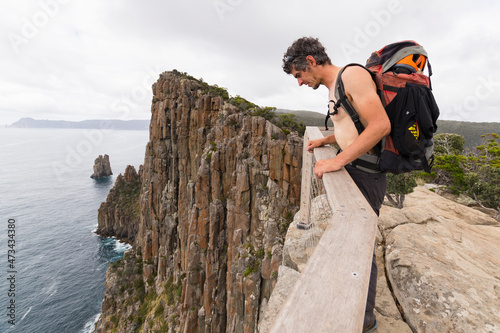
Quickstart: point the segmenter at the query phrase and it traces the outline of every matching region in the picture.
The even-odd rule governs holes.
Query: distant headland
[[[149,130],[150,120],[88,120],[76,122],[72,121],[52,120],[38,120],[31,118],[22,118],[8,127],[13,128],[50,128],[73,129],[103,129],[126,130]],[[465,147],[471,149],[483,143],[481,135],[488,133],[498,133],[498,128],[500,128],[500,123],[496,122],[472,122],[448,120],[440,120],[438,122],[438,128],[437,133],[453,133],[461,135],[466,139]],[[307,126],[317,126],[324,127],[325,116],[317,112],[301,110],[276,109],[276,113],[295,114],[298,120]]]
[[[150,120],[91,120],[77,121],[49,120],[39,120],[31,118],[21,118],[21,119],[6,127],[17,128],[49,128],[72,129],[103,129],[126,130],[148,130],[149,126]]]

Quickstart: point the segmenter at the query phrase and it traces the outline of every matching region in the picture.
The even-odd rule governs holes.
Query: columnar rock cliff
[[[100,230],[106,235],[115,235],[133,240],[133,249],[126,253],[123,260],[110,266],[106,278],[106,290],[101,317],[95,331],[141,332],[254,332],[262,299],[269,297],[277,277],[278,267],[282,260],[282,246],[286,230],[299,206],[302,139],[293,133],[286,135],[284,131],[263,118],[252,116],[220,96],[214,96],[214,90],[202,82],[177,73],[162,73],[153,87],[153,99],[149,142],[146,148],[144,164],[140,177],[142,182],[140,191],[132,201],[139,200],[139,219],[129,218],[133,213],[123,213],[109,196],[99,211]],[[123,180],[116,181],[115,190]]]
[[[116,180],[114,186],[108,194],[106,202],[102,203],[98,211],[98,224],[97,233],[105,237],[113,236],[131,243],[135,240],[138,230],[140,218],[140,211],[139,206],[140,202],[139,198],[142,182],[142,167],[137,174],[134,167],[129,165],[126,169],[124,175],[119,175]]]

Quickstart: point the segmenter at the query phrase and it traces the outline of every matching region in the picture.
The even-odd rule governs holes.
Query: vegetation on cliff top
[[[141,180],[138,176],[135,182],[129,182],[125,181],[123,176],[118,178],[114,187],[110,191],[109,195],[114,196],[115,199],[112,201],[116,202],[117,206],[125,212],[130,216],[139,219],[140,209],[139,197],[141,188]]]
[[[204,82],[202,78],[198,79],[190,75],[185,72],[180,72],[175,69],[174,68],[171,72],[176,75],[181,77],[184,78],[198,82],[201,86],[203,91],[206,91],[211,97],[220,96],[225,99],[229,99],[229,95],[226,88],[220,87],[217,85],[209,85],[208,83]]]
[[[285,134],[288,134],[292,131],[296,131],[301,136],[303,136],[305,131],[305,126],[302,120],[301,120],[294,114],[276,114],[276,107],[261,107],[253,103],[238,95],[234,97],[230,96],[226,88],[220,87],[217,85],[209,85],[208,83],[204,82],[202,78],[198,79],[184,72],[180,72],[174,69],[172,73],[181,77],[198,82],[206,93],[213,97],[220,96],[224,99],[230,101],[228,102],[253,116],[259,116],[264,118],[282,129]]]
[[[494,209],[500,213],[500,136],[494,133],[488,133],[481,136],[482,144],[472,150],[464,148],[466,141],[462,135],[448,133],[443,133],[435,136],[434,140],[435,146],[435,162],[432,173],[416,172],[400,175],[388,175],[388,198],[395,206],[402,208],[405,194],[411,193],[416,185],[416,178],[442,186],[455,195],[464,194],[474,199],[479,206]],[[397,197],[392,199],[391,195]]]
[[[304,125],[303,121],[299,120],[296,115],[292,114],[276,114],[276,107],[262,107],[255,105],[257,104],[252,103],[238,95],[235,97],[231,97],[229,100],[230,103],[245,111],[248,111],[251,116],[257,116],[262,117],[279,127],[285,134],[289,134],[292,131],[296,131],[301,136],[303,136],[305,131],[306,126]]]
[[[494,133],[488,133],[481,136],[482,140],[482,144],[478,146],[473,150],[463,150],[458,149],[436,154],[435,171],[431,176],[434,183],[444,185],[456,194],[463,193],[473,198],[482,206],[500,210],[500,136]],[[445,143],[446,146],[453,146],[453,144]],[[453,137],[449,137],[450,140],[458,140]]]

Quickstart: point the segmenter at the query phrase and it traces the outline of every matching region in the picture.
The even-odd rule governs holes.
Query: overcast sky
[[[441,119],[471,121],[500,122],[500,2],[491,0],[461,1],[394,0],[368,1],[224,0],[139,1],[101,0],[30,0],[16,1],[0,0],[1,51],[0,72],[0,124],[10,124],[23,117],[58,120],[113,119],[150,119],[151,87],[161,72],[175,69],[226,88],[231,96],[239,95],[259,105],[295,110],[326,111],[327,91],[324,87],[314,90],[307,87],[298,87],[296,80],[284,73],[281,68],[283,54],[294,40],[303,36],[317,37],[325,46],[334,64],[344,65],[350,62],[364,63],[372,52],[391,42],[409,39],[415,40],[426,48],[434,73],[432,80],[435,97],[441,110]]]

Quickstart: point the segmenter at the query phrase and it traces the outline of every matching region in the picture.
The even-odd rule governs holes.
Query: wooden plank
[[[375,236],[376,216],[369,217],[354,213],[338,213],[323,235],[300,278],[277,317],[271,332],[351,332],[358,333],[362,331],[362,327],[366,302]]]
[[[271,332],[336,332],[361,333],[366,302],[377,223],[377,217],[368,204],[344,168],[337,172],[323,174],[323,180],[327,195],[335,214],[331,223],[325,231],[299,280],[277,317]],[[335,157],[333,148],[324,147],[313,150],[316,160]],[[323,134],[316,128],[308,127],[307,131],[310,139],[319,138]]]
[[[337,211],[346,211],[354,209],[358,209],[362,211],[369,211],[373,212],[371,207],[362,194],[346,170],[344,168],[338,171],[324,174],[323,177],[323,182],[327,193],[327,197],[332,207]],[[315,150],[314,154],[317,160],[330,158],[327,153],[329,148],[323,147]]]
[[[300,220],[296,226],[300,229],[309,229],[312,221],[309,221],[310,211],[311,197],[310,199],[311,191],[311,184],[310,180],[312,175],[313,154],[307,151],[307,143],[309,140],[308,132],[306,131],[304,135],[302,173],[301,190],[300,213]]]
[[[327,131],[319,129],[321,128],[315,127],[318,128],[324,137],[328,136],[329,135],[334,134],[334,130],[329,130]]]
[[[371,207],[352,180],[347,172],[343,167],[343,169],[333,173],[325,173],[323,176],[323,180],[329,201],[331,206],[334,211],[350,209],[350,207],[357,207],[361,210],[371,210]],[[313,153],[316,160],[321,160],[334,158],[336,155],[336,151],[330,147],[326,146],[324,147],[315,148]],[[318,127],[307,127],[308,136],[310,140],[321,138],[324,136]]]

